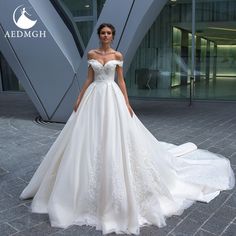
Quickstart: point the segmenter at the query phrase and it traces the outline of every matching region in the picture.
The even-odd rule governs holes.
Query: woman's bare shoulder
[[[87,56],[88,59],[93,59],[96,53],[96,49],[92,49],[88,51]]]
[[[123,56],[121,52],[117,51],[116,50],[115,55],[116,59],[122,61],[123,61]]]

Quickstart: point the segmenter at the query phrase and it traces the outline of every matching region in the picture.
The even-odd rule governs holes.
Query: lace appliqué
[[[131,167],[133,175],[134,183],[133,182],[134,190],[136,195],[139,208],[139,214],[144,218],[154,209],[152,207],[159,208],[160,218],[163,218],[160,209],[158,200],[160,196],[165,196],[171,199],[173,199],[169,191],[163,184],[160,176],[157,169],[151,158],[151,155],[145,147],[145,145],[139,145],[132,143],[131,139],[129,143],[129,148]],[[163,219],[161,219],[158,221],[163,222]],[[159,209],[155,209],[156,213]]]
[[[88,210],[90,214],[91,217],[97,215],[98,207],[99,201],[98,203],[98,198],[99,198],[98,194],[101,188],[101,182],[99,177],[100,177],[102,162],[101,154],[102,152],[101,146],[95,149],[95,156],[94,156],[92,165],[91,165],[89,170],[88,189],[88,197],[86,201],[84,202],[88,202]]]

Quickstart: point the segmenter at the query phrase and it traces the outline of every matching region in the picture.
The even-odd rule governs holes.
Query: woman
[[[150,225],[165,226],[165,218],[174,215],[179,215],[195,201],[209,202],[219,194],[221,190],[233,189],[235,180],[229,160],[217,154],[204,150],[199,149],[192,143],[188,143],[178,146],[171,144],[160,142],[146,129],[137,117],[130,106],[122,71],[123,58],[121,54],[111,48],[111,43],[115,35],[115,28],[110,24],[102,24],[98,29],[98,34],[101,44],[100,48],[89,51],[88,56],[88,77],[74,106],[74,110],[60,134],[50,149],[29,183],[20,196],[22,199],[34,197],[31,206],[33,212],[49,214],[51,225],[64,228],[74,224],[95,226],[105,234],[112,232],[118,233],[139,234],[141,226]],[[117,71],[118,84],[113,80]]]

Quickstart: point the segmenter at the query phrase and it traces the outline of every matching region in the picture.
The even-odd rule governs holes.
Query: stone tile
[[[26,186],[26,182],[21,179],[11,176],[13,177],[10,179],[6,179],[2,181],[0,185],[0,189],[13,196],[17,196],[19,195],[18,192]]]
[[[201,223],[195,220],[190,218],[191,217],[188,217],[182,221],[174,230],[174,231],[170,232],[174,235],[187,235],[185,236],[189,235],[192,235],[197,231],[201,224]]]
[[[205,231],[201,229],[197,232],[197,234],[193,236],[217,236],[215,234]]]
[[[179,224],[184,220],[179,216],[172,216],[166,219],[166,224],[168,224],[164,227],[162,228],[167,230],[166,231],[166,232],[170,232],[171,231]]]
[[[192,212],[199,206],[196,204],[196,202],[192,204],[189,208],[185,209],[183,213],[179,216],[178,217],[182,219],[186,218],[187,215],[188,217],[191,213]]]
[[[38,164],[28,167],[24,168],[20,171],[18,171],[17,175],[24,181],[28,183],[32,177],[36,170],[38,166]]]
[[[213,213],[222,206],[223,203],[229,198],[229,194],[226,192],[221,192],[220,195],[219,195],[209,203],[205,203],[199,202],[197,203],[198,207],[197,209],[202,212],[206,214],[210,214],[209,215]]]
[[[219,210],[217,210],[215,214],[220,215],[218,216],[223,217],[229,220],[231,220],[236,217],[236,209],[231,207],[224,204]]]
[[[49,219],[47,214],[37,214],[31,213],[10,221],[7,223],[12,226],[19,231],[23,231],[27,229],[31,228],[43,222],[49,222]]]
[[[185,233],[170,233],[166,235],[169,236],[191,236]]]
[[[26,183],[21,179],[16,177],[14,178],[7,179],[1,182],[0,185],[1,188],[4,188],[4,190],[7,188],[15,188],[13,187]]]
[[[3,236],[7,236],[17,232],[17,230],[16,230],[12,227],[6,223],[2,223],[4,224],[0,224],[0,235]]]
[[[233,157],[234,154],[236,157],[236,145],[235,148],[230,145],[226,147],[224,147],[223,151],[226,157],[231,158],[229,157]]]
[[[23,190],[26,186],[26,182],[25,184],[16,186],[15,188],[11,188],[5,191],[8,193],[8,194],[16,198],[19,198],[20,195]]]
[[[16,236],[47,236],[61,230],[60,228],[52,227],[51,227],[49,223],[43,222],[33,227],[17,233],[13,235]]]
[[[206,136],[198,136],[196,137],[191,139],[191,142],[195,143],[199,145],[207,140]]]
[[[221,153],[223,149],[216,146],[212,146],[206,149],[214,153]]]
[[[211,140],[214,144],[219,141],[219,134],[218,134],[214,136],[210,136],[209,138],[210,142]]]
[[[224,230],[227,226],[228,225],[230,224],[230,220],[226,219],[227,218],[222,217],[219,215],[215,215],[211,217],[201,228],[207,231],[217,235],[220,235]]]
[[[232,207],[236,209],[236,195],[232,195],[225,203],[226,206],[228,206]]]
[[[87,236],[103,236],[102,231],[99,231],[94,228],[96,227],[86,226],[79,226],[73,225],[75,226],[72,226],[67,229],[61,230],[57,232],[52,234],[54,236]],[[107,234],[107,236],[110,236],[114,234],[112,234]],[[121,235],[123,236],[125,234]]]
[[[207,139],[206,140],[202,142],[197,146],[202,149],[206,149],[210,147],[214,144],[211,140]]]
[[[228,228],[225,230],[221,236],[235,236],[236,234],[236,224],[230,224]]]
[[[197,210],[193,210],[188,216],[189,218],[196,222],[198,222],[196,223],[200,225],[203,224],[208,218],[209,216],[210,215],[203,212],[199,211],[196,209]]]
[[[232,143],[229,145],[233,148],[236,148],[236,140],[234,139]]]
[[[4,222],[12,220],[29,213],[29,209],[25,206],[21,205],[19,206],[18,206],[8,209],[4,211],[0,212],[0,222]]]
[[[156,226],[150,225],[152,226],[146,226],[141,228],[140,231],[140,236],[157,236],[155,235],[161,236],[165,236],[167,235],[169,231],[168,228],[165,227],[159,228]]]
[[[230,161],[231,165],[236,165],[236,153],[235,153],[230,157]]]
[[[8,173],[8,171],[0,167],[0,176],[4,175]]]
[[[0,201],[0,212],[1,212],[5,210],[16,206],[22,204],[21,200],[19,198],[9,197]]]
[[[2,190],[1,189],[0,196],[0,203],[2,199],[3,200],[8,198],[11,197],[10,195],[6,193]]]
[[[7,187],[9,188],[5,188],[4,191],[11,196],[17,198],[19,198],[20,195],[23,190],[26,186],[26,183],[23,184],[19,185],[18,185],[14,187],[10,186]]]
[[[236,133],[232,133],[226,138],[230,138],[231,139],[236,140]]]

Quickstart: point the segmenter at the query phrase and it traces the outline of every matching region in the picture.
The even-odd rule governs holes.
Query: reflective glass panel
[[[190,97],[190,80],[192,69],[192,48],[194,47],[195,56],[194,61],[194,67],[195,73],[193,98],[198,99],[205,99],[236,100],[236,0],[196,0],[196,17],[195,22],[196,31],[194,45],[192,45],[192,0],[179,0],[177,1],[168,1],[159,16],[158,16],[141,43],[132,62],[127,75],[127,83],[130,96],[149,98],[170,98],[185,99]]]
[[[82,21],[80,22],[76,22],[76,24],[81,35],[83,42],[85,46],[87,45],[93,31],[93,21]]]
[[[134,97],[155,98],[175,98],[185,99],[189,97],[189,87],[191,63],[191,47],[189,37],[189,33],[191,33],[192,1],[168,1],[143,39],[136,53],[126,76],[127,84],[129,95]]]
[[[74,17],[75,16],[92,16],[93,14],[93,0],[63,0],[63,1],[70,10]]]
[[[196,72],[200,71],[200,76],[196,76],[195,90],[194,97],[197,99],[205,99],[236,100],[236,1],[234,0],[215,1],[211,0],[196,0],[196,34],[198,39],[197,41],[196,50],[199,51],[196,55]],[[200,61],[198,57],[200,54]]]

